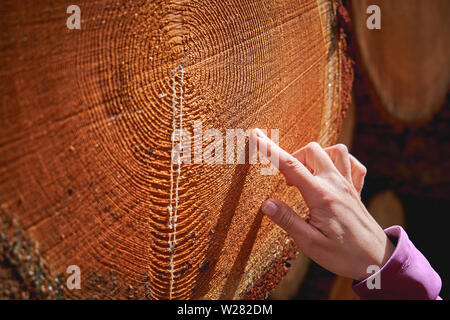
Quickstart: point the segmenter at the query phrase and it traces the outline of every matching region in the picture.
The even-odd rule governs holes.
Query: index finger
[[[288,184],[296,186],[303,194],[314,185],[314,177],[308,169],[298,160],[280,147],[270,139],[259,129],[253,129],[254,135],[256,140],[258,149],[261,153],[271,161],[273,165],[277,167],[285,177]]]

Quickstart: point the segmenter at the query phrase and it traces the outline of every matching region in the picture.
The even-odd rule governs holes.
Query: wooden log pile
[[[353,28],[352,47],[356,62],[354,92],[357,114],[355,133],[354,151],[360,159],[369,169],[369,174],[378,184],[404,193],[450,199],[450,146],[448,138],[450,134],[450,106],[449,102],[450,76],[450,45],[447,40],[450,36],[450,23],[447,17],[450,10],[450,2],[443,0],[427,0],[400,1],[379,0],[377,1],[354,1],[346,3],[353,18]],[[365,25],[366,13],[365,9],[369,3],[380,6],[382,14],[382,30],[368,30]]]

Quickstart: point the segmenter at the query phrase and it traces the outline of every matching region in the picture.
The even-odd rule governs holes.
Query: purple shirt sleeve
[[[402,227],[398,226],[394,226],[384,230],[393,243],[396,247],[393,254],[385,265],[380,270],[361,282],[357,283],[353,286],[353,291],[363,299],[413,299],[442,300],[439,296],[442,284],[439,276],[419,250],[415,247]],[[373,281],[378,275],[380,282],[380,288],[368,289],[367,281]]]

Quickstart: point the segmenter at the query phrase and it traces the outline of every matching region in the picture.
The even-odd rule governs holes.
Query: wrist
[[[380,269],[384,267],[394,253],[395,249],[394,245],[386,234],[381,229],[382,233],[377,239],[379,240],[374,240],[375,245],[369,249],[371,249],[364,262],[361,264],[360,271],[353,279],[357,281],[363,281],[371,275],[373,271],[368,267],[375,266]]]
[[[387,235],[385,233],[386,241],[384,254],[380,268],[381,268],[387,263],[393,254],[395,250],[395,246],[394,245]]]

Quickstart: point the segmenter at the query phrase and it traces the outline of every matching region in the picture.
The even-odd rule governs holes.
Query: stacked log
[[[394,1],[386,0],[362,0],[352,2],[352,7],[355,35],[361,57],[362,64],[379,100],[380,107],[397,121],[408,123],[422,123],[430,119],[444,105],[446,96],[450,85],[450,44],[448,40],[450,36],[450,22],[447,17],[450,10],[450,3],[446,0],[398,0]],[[367,9],[375,4],[379,9],[381,24],[379,30],[369,29],[366,22],[368,18]]]
[[[354,152],[369,169],[369,181],[380,186],[375,192],[385,188],[392,188],[401,193],[450,199],[450,161],[450,147],[447,137],[450,133],[449,121],[450,117],[449,91],[450,85],[450,46],[448,42],[450,27],[447,15],[450,10],[450,2],[443,0],[427,0],[400,1],[379,0],[375,1],[352,1],[346,4],[352,16],[353,24],[352,48],[356,59],[354,93],[356,108],[356,119]],[[379,6],[381,14],[381,30],[369,30],[366,25],[366,19],[370,16],[365,12],[369,4]]]
[[[450,200],[450,146],[448,138],[450,131],[449,87],[450,83],[450,46],[447,40],[450,35],[450,26],[447,16],[450,11],[450,2],[443,0],[395,0],[376,0],[372,1],[354,0],[346,3],[353,21],[351,44],[356,61],[354,91],[356,110],[356,123],[353,153],[369,168],[363,196],[370,212],[383,228],[395,225],[406,227],[406,221],[412,221],[407,230],[413,240],[429,237],[429,230],[416,222],[423,219],[423,210],[403,201],[413,198],[432,208],[435,200],[445,204],[445,199]],[[353,280],[337,276],[330,291],[329,299],[358,299],[351,288]],[[421,248],[437,269],[446,270],[438,254],[432,255],[429,247],[435,246],[435,242],[428,243],[417,241],[417,246]],[[367,8],[374,5],[380,9],[381,29],[368,29],[366,21],[373,12],[368,13]],[[433,225],[439,224],[439,219],[433,218]],[[402,211],[405,203],[409,211]]]

